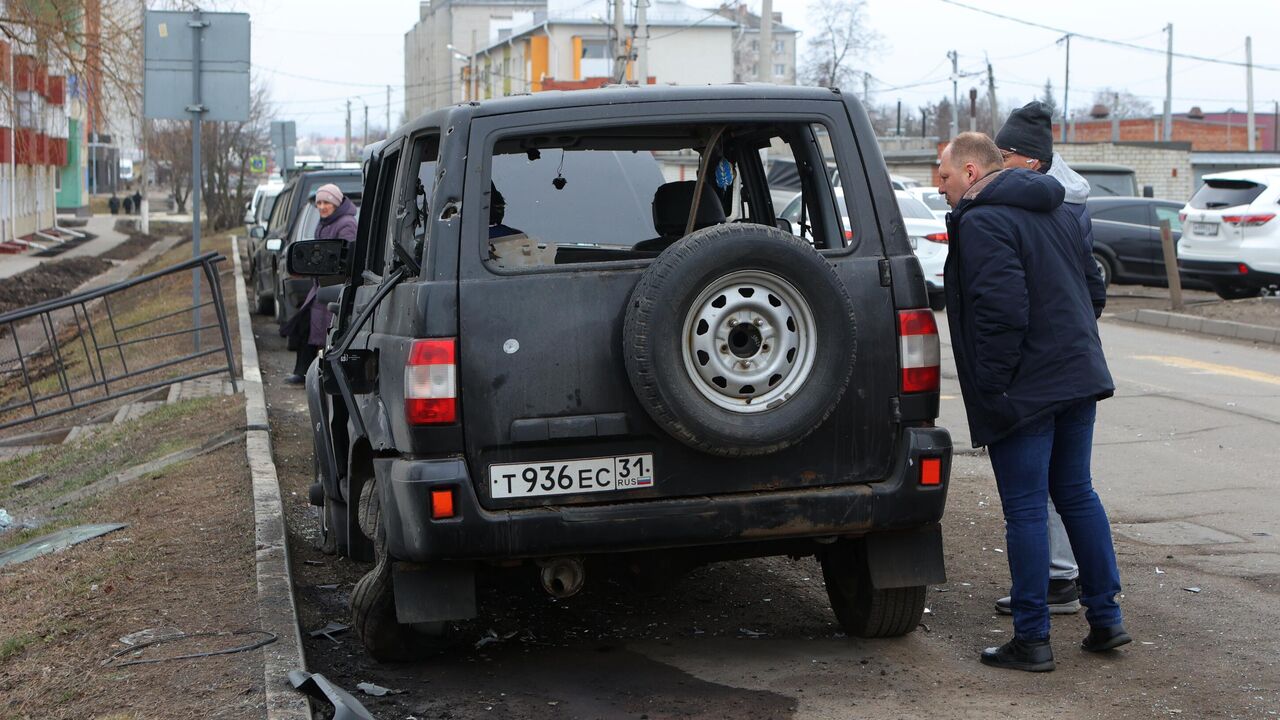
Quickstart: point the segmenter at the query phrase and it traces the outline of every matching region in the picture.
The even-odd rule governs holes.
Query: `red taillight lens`
[[[1238,266],[1238,272],[1243,275],[1248,274],[1250,270],[1249,266],[1241,262]]]
[[[1223,216],[1223,221],[1228,224],[1239,227],[1257,227],[1263,225],[1275,217],[1273,213],[1265,214],[1237,215]]]
[[[927,457],[920,460],[920,484],[926,486],[937,486],[942,484],[941,458],[931,457]]]
[[[937,243],[946,244],[949,242],[947,233],[934,233],[925,235],[924,238],[929,241]]]
[[[437,489],[430,492],[431,510],[431,515],[432,519],[445,519],[454,517],[455,513],[453,489]]]
[[[940,386],[940,347],[937,326],[932,311],[925,309],[899,311],[900,364],[902,389],[903,393],[936,392]]]
[[[1187,213],[1181,211],[1178,215],[1180,222],[1185,222],[1187,218]]]
[[[456,340],[452,338],[416,340],[411,347],[404,377],[406,420],[414,425],[435,425],[455,423],[457,419]]]

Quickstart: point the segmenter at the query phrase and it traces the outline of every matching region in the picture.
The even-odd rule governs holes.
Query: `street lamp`
[[[451,52],[451,57],[449,65],[449,84],[450,104],[454,104],[454,85],[453,68],[452,64],[453,60],[463,61],[467,64],[468,74],[468,91],[466,94],[471,95],[470,91],[473,74],[473,62],[472,57],[461,52],[451,44],[445,46]]]

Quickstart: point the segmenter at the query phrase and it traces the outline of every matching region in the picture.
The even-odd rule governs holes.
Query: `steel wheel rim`
[[[691,382],[705,398],[721,409],[741,414],[754,414],[777,407],[791,399],[806,383],[812,371],[816,354],[816,328],[813,311],[804,297],[792,284],[775,274],[760,270],[742,270],[720,277],[709,284],[695,299],[686,315],[681,346],[684,367]]]

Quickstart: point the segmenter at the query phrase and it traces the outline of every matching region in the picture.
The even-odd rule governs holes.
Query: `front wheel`
[[[1095,251],[1092,256],[1100,274],[1103,282],[1104,288],[1108,288],[1112,282],[1113,278],[1113,270],[1110,261],[1103,255]]]
[[[865,638],[891,637],[904,635],[914,630],[922,618],[926,593],[925,585],[899,588],[876,588],[871,581],[864,545],[860,542],[845,542],[836,543],[823,553],[820,560],[829,600],[839,623],[848,635]]]

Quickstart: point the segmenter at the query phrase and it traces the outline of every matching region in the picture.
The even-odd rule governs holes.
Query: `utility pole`
[[[902,103],[901,99],[898,99],[897,104],[897,113],[896,130],[895,135],[900,138],[902,134]]]
[[[1064,97],[1062,111],[1062,122],[1060,142],[1067,142],[1068,120],[1070,114],[1069,105],[1070,53],[1070,40],[1072,35],[1068,32],[1059,42],[1065,41],[1066,49],[1066,58],[1064,88]]]
[[[386,85],[386,118],[385,137],[389,138],[391,129],[391,85]]]
[[[921,138],[923,139],[927,137],[927,125],[928,113],[927,109],[922,107],[921,109]]]
[[[1246,36],[1246,41],[1245,45],[1246,53],[1247,79],[1247,116],[1248,150],[1253,153],[1256,149],[1255,132],[1256,131],[1253,101],[1253,74],[1251,40],[1251,36]]]
[[[649,30],[647,22],[647,10],[648,0],[638,0],[636,8],[636,20],[637,24],[636,39],[638,45],[637,60],[637,83],[642,86],[648,84],[648,46]]]
[[[370,143],[369,136],[369,129],[368,125],[369,115],[369,109],[367,104],[362,100],[364,107],[363,139],[362,146],[366,146]]]
[[[1112,135],[1111,139],[1113,143],[1118,143],[1120,139],[1120,122],[1118,113],[1119,109],[1119,92],[1113,92],[1113,100],[1111,116],[1112,122]]]
[[[614,62],[613,77],[615,84],[623,84],[626,80],[626,68],[628,64],[630,55],[625,38],[625,0],[615,0],[612,4],[613,10],[613,38],[614,42],[613,51]]]
[[[351,101],[349,98],[346,102],[345,146],[345,160],[350,161],[352,157],[351,149],[352,135],[351,108]]]
[[[988,86],[988,92],[991,116],[992,130],[992,138],[998,133],[1002,125],[996,97],[995,85],[992,65],[989,61],[987,64]]]
[[[953,99],[951,110],[950,133],[950,139],[954,139],[959,134],[958,125],[958,81],[959,77],[958,70],[958,55],[957,51],[953,50],[947,54],[952,64],[952,73],[951,78],[953,85]]]
[[[1172,117],[1171,113],[1172,97],[1173,26],[1170,22],[1165,29],[1167,33],[1166,97],[1164,102],[1163,123],[1163,139],[1167,142],[1172,142]]]
[[[863,84],[863,105],[869,107],[869,89],[870,75],[864,70],[862,74]]]
[[[970,105],[969,112],[969,132],[976,132],[976,103],[978,92],[975,87],[971,87],[969,94]]]
[[[139,181],[141,188],[141,201],[138,210],[140,218],[139,228],[142,234],[149,234],[149,191],[148,187],[149,177],[148,167],[150,160],[150,155],[148,147],[148,137],[149,121],[145,117],[141,121],[141,132],[142,160]]]
[[[772,39],[773,31],[772,0],[762,0],[762,6],[760,20],[760,33],[759,37],[760,49],[757,56],[758,66],[758,78],[760,82],[773,82],[772,71]]]
[[[209,22],[203,19],[201,10],[197,8],[188,24],[192,31],[193,50],[192,61],[192,78],[193,88],[192,103],[187,109],[192,115],[192,181],[191,196],[193,217],[192,226],[192,240],[193,258],[200,256],[201,238],[201,190],[202,180],[201,155],[202,145],[201,134],[203,114],[206,110],[202,100],[201,74],[203,30],[209,26]],[[193,349],[198,352],[200,348],[201,304],[200,269],[195,267],[192,271],[193,319]]]

